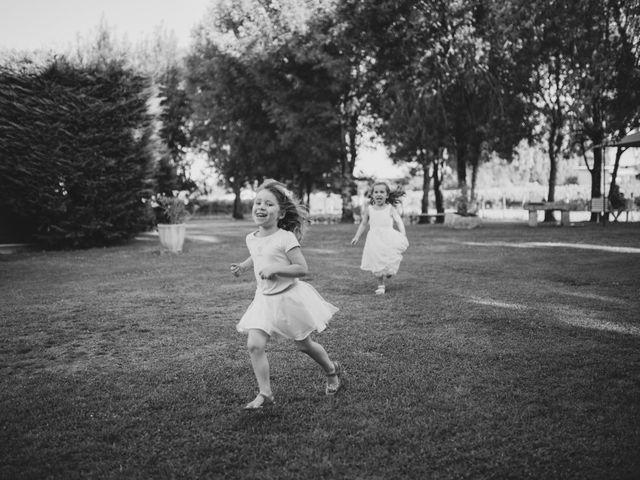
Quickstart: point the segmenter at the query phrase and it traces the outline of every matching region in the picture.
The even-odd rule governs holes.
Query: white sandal
[[[342,387],[341,377],[343,373],[343,369],[341,365],[337,362],[333,362],[334,368],[332,373],[326,374],[327,378],[331,378],[335,377],[337,380],[335,384],[331,384],[327,383],[325,390],[326,395],[331,396],[336,395]]]
[[[385,294],[386,290],[385,285],[379,285],[377,289],[375,290],[375,294],[377,295],[381,295]]]
[[[262,409],[265,407],[270,407],[276,404],[273,396],[268,396],[260,392],[255,399],[244,407],[244,410],[257,410]]]

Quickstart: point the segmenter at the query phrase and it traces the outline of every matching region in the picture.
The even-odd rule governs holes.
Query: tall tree
[[[340,153],[340,141],[339,117],[336,106],[339,100],[334,87],[335,80],[331,72],[316,60],[315,45],[310,48],[308,35],[296,35],[285,45],[270,53],[257,69],[256,79],[264,89],[266,94],[263,105],[276,127],[283,157],[279,163],[278,172],[282,179],[295,185],[301,197],[308,198],[313,187],[326,188],[326,182]]]
[[[345,1],[338,11],[338,17],[344,26],[342,30],[343,42],[351,44],[361,60],[360,74],[363,93],[359,97],[363,113],[373,115],[376,120],[373,124],[383,139],[394,161],[417,161],[422,167],[424,176],[422,209],[426,212],[430,177],[434,160],[434,153],[445,140],[442,128],[446,121],[443,117],[436,86],[441,79],[433,65],[439,61],[434,44],[438,39],[434,32],[433,24],[437,23],[433,6],[412,2],[367,2]],[[439,197],[436,184],[436,204]]]
[[[564,156],[568,156],[571,149],[570,132],[575,126],[575,117],[572,106],[576,73],[572,67],[565,40],[565,28],[572,28],[566,24],[569,13],[567,3],[543,0],[539,2],[531,2],[520,9],[512,12],[512,23],[517,25],[527,52],[529,64],[537,66],[532,69],[529,83],[530,89],[527,96],[533,108],[532,117],[534,124],[531,129],[533,139],[542,144],[549,163],[547,201],[551,202],[555,201],[555,191],[557,180],[558,162]],[[545,221],[555,221],[552,211],[545,211]],[[527,56],[520,60],[527,61]]]
[[[584,152],[593,148],[593,165],[590,169],[592,177],[591,196],[598,197],[606,195],[604,189],[602,144],[607,137],[618,137],[627,122],[637,122],[638,86],[638,59],[640,55],[637,42],[640,13],[640,2],[617,0],[597,1],[591,0],[572,4],[574,9],[569,12],[574,26],[568,29],[569,45],[573,67],[580,74],[576,80],[575,97],[575,112],[579,125],[574,138]],[[596,221],[598,216],[594,213],[591,221]]]
[[[616,75],[614,81],[615,89],[618,93],[612,103],[612,110],[611,127],[613,139],[619,140],[631,131],[640,127],[640,4],[639,1],[625,3],[625,10],[618,10],[613,17],[613,30],[618,32],[619,38],[619,57],[617,62]],[[617,190],[617,174],[621,157],[626,148],[619,146],[616,150],[614,163],[608,195],[610,199]]]
[[[239,205],[239,192],[244,185],[267,175],[308,185],[317,172],[317,152],[324,150],[316,143],[311,146],[312,155],[304,152],[303,142],[321,141],[324,137],[318,133],[322,117],[312,124],[313,114],[323,109],[311,108],[308,100],[300,109],[295,101],[308,97],[313,89],[314,66],[295,52],[291,52],[290,47],[300,35],[304,35],[311,14],[322,7],[322,2],[311,0],[296,2],[290,0],[279,2],[263,2],[256,0],[243,0],[238,2],[222,1],[214,5],[206,22],[202,25],[189,61],[190,92],[195,111],[194,140],[204,142],[212,162],[223,175],[236,194],[236,205]]]
[[[189,177],[188,164],[186,157],[191,140],[188,128],[188,123],[192,114],[192,108],[190,100],[186,91],[184,72],[177,64],[169,67],[158,79],[161,111],[159,116],[161,123],[159,134],[166,146],[166,153],[161,156],[158,167],[156,192],[170,195],[172,191],[193,191],[197,189],[193,180]]]
[[[118,38],[114,30],[103,18],[89,37],[78,39],[73,55],[74,60],[81,65],[95,63],[116,62],[140,73],[150,80],[149,91],[151,95],[149,112],[153,115],[153,127],[150,139],[155,165],[155,193],[171,194],[173,190],[196,190],[196,185],[189,177],[189,162],[186,154],[189,143],[186,126],[190,113],[190,105],[185,92],[183,52],[179,49],[176,36],[161,25],[157,26],[151,35],[133,45],[125,38]]]
[[[211,163],[223,177],[235,195],[233,218],[243,218],[240,194],[242,188],[258,178],[263,178],[269,172],[268,168],[273,164],[274,145],[277,140],[275,128],[262,107],[263,91],[254,83],[246,65],[239,59],[220,51],[217,46],[208,42],[200,46],[188,59],[188,89],[193,107],[191,131],[193,140],[206,152]]]
[[[357,190],[353,175],[368,117],[369,71],[372,58],[359,42],[355,42],[349,32],[354,13],[351,2],[342,2],[341,11],[336,12],[329,8],[324,8],[314,20],[309,23],[308,50],[315,58],[318,63],[317,67],[327,72],[330,82],[325,86],[332,98],[332,118],[336,120],[338,146],[337,151],[337,166],[332,169],[331,182],[342,197],[342,222],[350,223],[354,221],[352,198]],[[325,2],[330,6],[332,2]]]
[[[494,150],[509,153],[526,132],[526,109],[521,94],[522,78],[526,76],[526,69],[520,68],[514,59],[520,45],[515,34],[502,26],[502,2],[454,1],[399,2],[389,1],[344,2],[350,7],[348,18],[354,22],[349,32],[353,42],[368,52],[363,58],[371,58],[368,63],[374,79],[368,83],[376,93],[373,103],[375,112],[380,116],[392,151],[401,152],[413,151],[413,158],[442,158],[434,154],[446,146],[456,159],[459,185],[466,192],[468,165],[472,167],[472,190],[475,185],[478,164],[484,150]],[[404,115],[412,110],[413,119]]]
[[[483,2],[460,2],[458,8],[448,13],[454,34],[455,45],[449,63],[453,65],[452,74],[453,80],[448,87],[445,97],[448,113],[451,117],[452,134],[458,169],[458,183],[464,189],[468,184],[466,177],[466,165],[471,166],[472,172],[470,195],[474,197],[478,167],[483,158],[488,158],[488,152],[495,151],[507,158],[511,158],[514,148],[527,133],[529,125],[527,105],[524,99],[531,64],[521,61],[523,45],[511,21],[516,5],[501,1]]]

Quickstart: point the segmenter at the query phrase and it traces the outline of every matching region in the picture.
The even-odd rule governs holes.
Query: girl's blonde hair
[[[387,193],[387,198],[385,202],[395,206],[401,202],[401,197],[407,194],[399,185],[393,192],[387,183],[383,181],[376,181],[370,186],[368,193],[370,204],[374,204],[373,193],[374,188],[379,185],[383,185],[386,189]]]
[[[274,195],[278,203],[280,210],[284,213],[284,217],[278,221],[278,227],[284,230],[294,233],[298,240],[301,240],[308,227],[308,212],[305,206],[298,200],[296,196],[285,187],[285,185],[274,180],[266,180],[263,184],[259,186],[257,191],[267,190]]]

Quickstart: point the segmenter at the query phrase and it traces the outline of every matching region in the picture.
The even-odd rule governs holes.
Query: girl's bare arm
[[[405,226],[401,216],[400,215],[395,207],[392,207],[392,216],[396,224],[397,228],[400,232],[401,233],[406,236]]]
[[[308,273],[308,267],[300,247],[294,247],[286,253],[287,257],[290,261],[290,265],[270,265],[264,268],[259,273],[261,277],[266,279],[271,278],[276,275],[284,277],[288,277],[292,278],[301,277]]]
[[[253,261],[251,257],[248,257],[247,259],[242,262],[238,264],[231,264],[231,265],[230,269],[233,274],[233,275],[238,276],[242,273],[252,268],[253,266]]]
[[[367,207],[364,207],[363,209],[361,221],[356,232],[356,233],[351,241],[351,244],[354,245],[358,242],[361,236],[366,228],[368,224],[369,216]]]

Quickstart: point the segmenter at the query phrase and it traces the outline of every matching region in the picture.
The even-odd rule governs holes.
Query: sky
[[[127,37],[130,42],[135,44],[138,40],[151,35],[157,26],[163,25],[166,30],[174,32],[181,47],[187,47],[190,42],[190,32],[193,26],[204,17],[207,5],[213,0],[0,0],[0,46],[10,49],[25,50],[44,49],[61,50],[74,45],[78,36],[87,37],[96,29],[103,17],[109,27],[113,28],[116,38]]]
[[[190,44],[190,34],[193,27],[203,19],[208,5],[217,0],[0,0],[0,48],[31,51],[40,50],[65,51],[74,46],[78,38],[91,38],[103,18],[118,39],[125,37],[133,44],[142,39],[150,37],[157,26],[162,25],[167,32],[174,32],[180,47],[187,48]],[[402,176],[401,170],[390,161],[382,148],[373,148],[360,151],[360,160],[356,166],[356,174],[366,174],[382,177]]]

